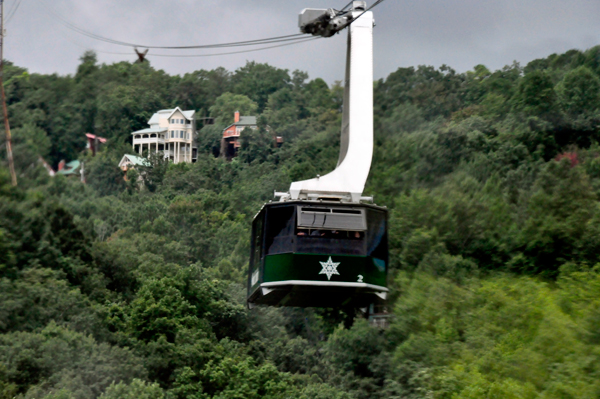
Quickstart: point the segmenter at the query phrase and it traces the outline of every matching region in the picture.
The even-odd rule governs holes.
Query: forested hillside
[[[245,309],[245,285],[251,218],[277,191],[286,191],[291,181],[327,173],[337,162],[343,88],[306,75],[252,62],[233,72],[222,69],[170,76],[146,63],[99,65],[93,53],[85,53],[74,76],[39,75],[13,65],[6,66],[6,85],[19,186],[11,187],[3,149],[0,158],[0,398],[303,398],[307,399],[394,398],[598,398],[600,392],[600,46],[583,52],[575,50],[492,72],[482,65],[462,74],[448,67],[401,68],[375,83],[375,155],[366,193],[390,210],[390,328],[383,330],[369,325],[362,317],[332,309],[263,308]],[[177,106],[217,119],[198,132],[198,163],[172,165],[155,158],[125,180],[117,165],[123,154],[131,152],[130,132],[143,128],[154,111]],[[228,162],[218,156],[222,129],[231,122],[233,111],[258,116],[259,130],[245,131],[239,156]],[[54,166],[62,159],[85,161],[87,184],[63,176],[49,177],[39,162],[40,155]],[[96,158],[84,151],[86,132],[109,138]],[[273,134],[284,137],[282,148],[273,147]],[[136,173],[143,175],[143,186],[136,184]]]

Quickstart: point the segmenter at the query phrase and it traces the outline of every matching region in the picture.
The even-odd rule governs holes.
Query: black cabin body
[[[258,305],[312,307],[332,307],[343,306],[364,307],[374,303],[381,303],[386,299],[387,290],[388,245],[387,224],[387,209],[376,205],[312,201],[289,201],[266,204],[256,216],[252,228],[251,254],[248,279],[248,306]]]

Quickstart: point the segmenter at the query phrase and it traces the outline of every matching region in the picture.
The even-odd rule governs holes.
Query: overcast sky
[[[137,59],[131,48],[113,45],[94,40],[69,30],[45,8],[44,3],[68,22],[99,35],[123,41],[153,45],[181,46],[257,39],[297,33],[297,15],[302,8],[342,8],[348,0],[169,0],[5,0],[5,14],[20,2],[19,7],[8,25],[4,57],[32,72],[70,74],[75,73],[81,54],[87,49],[97,50],[100,63]],[[471,69],[479,63],[496,70],[516,60],[524,65],[533,59],[574,48],[587,49],[600,43],[600,0],[387,0],[373,10],[375,15],[375,78],[385,77],[399,67],[446,64],[461,72]],[[346,34],[341,34],[331,38],[252,53],[199,58],[166,58],[152,57],[152,53],[169,53],[164,50],[150,50],[149,58],[153,66],[172,74],[182,74],[200,69],[211,69],[222,66],[232,71],[251,60],[291,70],[298,69],[307,71],[312,78],[321,77],[330,83],[343,78]],[[225,50],[197,50],[172,52],[176,54],[217,53]]]

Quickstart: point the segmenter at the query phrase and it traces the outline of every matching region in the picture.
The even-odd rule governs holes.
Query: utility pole
[[[4,61],[3,55],[5,30],[4,29],[4,0],[0,0],[0,88],[2,100],[3,112],[6,135],[7,158],[13,186],[17,186],[17,178],[15,170],[12,149],[12,142],[6,102],[5,92],[3,83]]]

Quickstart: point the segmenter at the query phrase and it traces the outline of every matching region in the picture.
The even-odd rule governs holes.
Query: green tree
[[[535,116],[550,117],[556,112],[557,101],[556,94],[554,90],[554,85],[549,75],[543,71],[534,71],[525,75],[519,83],[517,90],[512,99],[515,108],[523,112],[527,115]]]
[[[251,116],[255,115],[258,107],[257,104],[248,97],[244,95],[228,93],[225,93],[216,99],[214,105],[209,108],[212,117],[214,117],[217,124],[226,125],[233,123],[234,112],[239,111],[241,116]]]
[[[557,86],[558,97],[562,106],[570,116],[575,117],[579,115],[592,113],[600,108],[600,78],[584,65],[568,72],[563,79]]]
[[[546,165],[535,184],[535,189],[527,207],[528,218],[524,222],[523,230],[519,239],[526,259],[516,253],[512,262],[513,266],[530,272],[543,273],[550,276],[556,276],[559,265],[578,255],[578,243],[588,228],[588,223],[597,210],[595,203],[596,197],[591,187],[587,176],[582,168],[571,166],[567,159],[560,162],[552,161]]]
[[[290,86],[291,79],[287,70],[274,67],[267,64],[263,64],[252,61],[248,61],[245,66],[238,68],[232,76],[233,92],[247,96],[258,105],[258,111],[262,112],[265,108],[270,95],[283,88]]]
[[[246,163],[250,163],[254,161],[263,162],[267,161],[268,157],[272,152],[275,144],[271,134],[263,128],[253,129],[249,128],[245,128],[240,135],[241,146],[239,150],[238,156],[241,161]]]
[[[102,399],[162,399],[164,396],[164,392],[157,383],[147,383],[139,379],[133,379],[129,385],[122,382],[111,384],[99,398]]]
[[[118,166],[122,156],[116,148],[109,151],[102,151],[84,165],[87,171],[86,176],[86,182],[101,195],[110,195],[119,193],[125,189],[124,173]]]
[[[162,183],[169,166],[169,160],[162,155],[164,154],[160,153],[152,153],[147,155],[147,164],[139,165],[137,167],[137,171],[141,177],[146,188],[151,192],[155,192]]]

